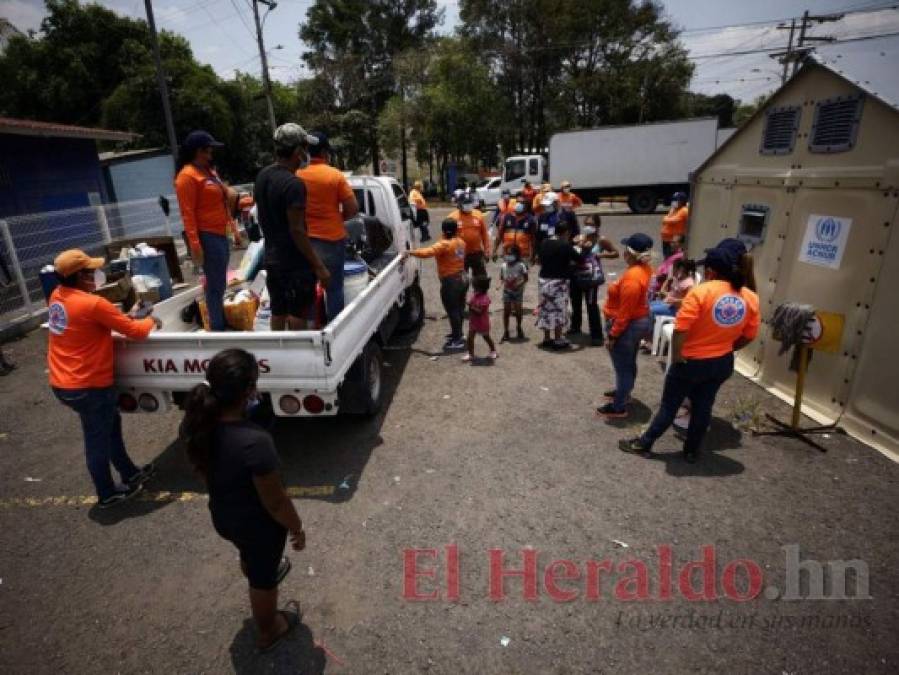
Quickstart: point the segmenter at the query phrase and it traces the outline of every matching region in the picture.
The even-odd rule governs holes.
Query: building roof
[[[101,164],[111,164],[168,154],[168,149],[161,147],[155,147],[157,148],[140,149],[118,152],[114,151],[110,152],[101,152],[98,156]]]
[[[132,133],[105,129],[92,128],[46,122],[0,117],[0,134],[8,134],[43,137],[76,138],[116,141],[132,141],[141,135]]]
[[[899,62],[899,35],[818,46],[810,57],[812,61],[828,69],[893,108],[899,110],[899,71],[896,66]]]

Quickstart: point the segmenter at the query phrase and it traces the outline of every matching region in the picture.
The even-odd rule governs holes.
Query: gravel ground
[[[296,500],[308,532],[308,550],[291,556],[295,567],[283,586],[283,597],[301,601],[304,625],[282,647],[268,655],[255,655],[247,598],[234,551],[212,531],[201,483],[193,477],[174,443],[178,414],[126,417],[124,430],[131,454],[139,461],[157,460],[159,473],[146,498],[103,513],[81,501],[91,494],[76,417],[53,400],[45,382],[45,334],[40,330],[5,348],[20,368],[0,381],[0,519],[0,671],[8,673],[166,672],[389,673],[771,672],[896,672],[899,661],[897,583],[899,524],[894,516],[899,468],[875,451],[837,434],[824,440],[826,455],[793,440],[755,437],[732,424],[746,410],[787,416],[788,407],[737,375],[721,390],[705,455],[698,465],[683,464],[674,435],[663,436],[651,461],[619,452],[616,443],[645,425],[658,403],[663,372],[654,359],[643,355],[632,419],[609,425],[592,415],[600,394],[613,381],[607,351],[580,345],[567,354],[542,352],[532,317],[527,320],[529,342],[501,345],[499,361],[468,366],[439,350],[446,330],[432,262],[423,268],[428,317],[419,335],[395,343],[387,353],[388,402],[379,418],[372,420],[280,421],[274,430],[288,486],[330,493]],[[804,561],[862,560],[867,566],[869,600],[773,600],[771,587],[786,589],[788,547],[795,545]],[[507,577],[504,600],[490,599],[490,549],[504,550],[506,569],[522,569],[525,554],[536,556],[536,597],[527,600],[522,578]],[[703,560],[702,546],[714,547],[712,599],[688,600],[679,589],[678,572],[687,561]],[[435,549],[418,557],[420,572],[437,568],[436,578],[417,577],[419,593],[438,592],[437,601],[404,599],[404,550]],[[613,216],[606,219],[607,235],[617,238],[639,229],[656,232],[658,217]],[[448,599],[447,550],[458,550],[458,600]],[[666,549],[674,559],[673,597],[665,600],[662,580]],[[758,569],[758,597],[747,601],[747,569]],[[576,598],[564,603],[552,591],[554,572],[558,591],[573,590]],[[330,489],[349,475],[354,489],[334,494]],[[588,560],[610,562],[591,567],[600,583],[591,589]],[[537,284],[531,280],[525,302],[532,308]],[[553,560],[570,559],[575,567],[559,565],[544,575]],[[640,584],[641,562],[648,571],[646,594]],[[501,333],[498,301],[493,336]]]

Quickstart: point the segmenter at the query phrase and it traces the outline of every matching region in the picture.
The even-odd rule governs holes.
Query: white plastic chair
[[[671,316],[656,316],[654,324],[652,342],[652,348],[651,353],[655,356],[659,354],[662,345],[663,331],[664,326],[675,321],[675,317]]]
[[[675,324],[674,321],[674,317],[658,317],[661,318],[667,318],[671,320],[663,324],[660,331],[661,335],[660,340],[662,349],[667,349],[666,374],[671,367],[673,360],[673,355],[672,342]]]

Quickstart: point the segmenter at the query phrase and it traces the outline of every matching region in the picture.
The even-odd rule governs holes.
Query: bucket
[[[164,253],[151,256],[131,257],[129,261],[130,269],[131,276],[141,275],[152,276],[159,278],[161,282],[159,289],[160,300],[165,300],[172,297],[173,293],[171,278]]]
[[[50,296],[59,283],[55,270],[52,265],[48,265],[39,272],[39,277],[44,297],[46,302],[49,302]]]
[[[345,305],[349,305],[367,286],[369,281],[367,264],[355,261],[347,261],[344,265],[344,301]]]

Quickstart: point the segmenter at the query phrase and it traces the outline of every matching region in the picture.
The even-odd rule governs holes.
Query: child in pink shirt
[[[483,336],[490,350],[490,358],[495,360],[498,356],[495,345],[490,335],[490,319],[489,314],[490,298],[488,294],[490,278],[486,276],[477,276],[472,279],[473,293],[467,302],[470,314],[469,321],[469,329],[467,337],[467,354],[462,357],[462,361],[469,362],[474,358],[474,347],[475,337],[478,333]]]

